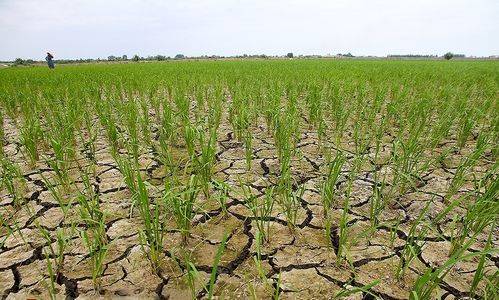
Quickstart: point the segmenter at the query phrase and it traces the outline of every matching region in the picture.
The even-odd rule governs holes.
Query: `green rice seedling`
[[[428,268],[424,274],[420,275],[416,281],[409,297],[411,300],[422,299],[433,299],[435,291],[448,273],[456,263],[467,260],[482,255],[484,252],[489,254],[492,252],[498,252],[498,249],[488,249],[487,251],[475,252],[465,254],[465,250],[469,248],[474,241],[475,240],[470,240],[465,244],[438,268]]]
[[[43,135],[42,129],[41,129],[39,121],[36,117],[30,115],[23,123],[20,129],[20,141],[24,148],[26,154],[29,159],[31,164],[33,165],[37,162],[39,158],[38,145]]]
[[[283,196],[291,190],[292,183],[291,164],[291,160],[295,153],[296,146],[299,136],[299,119],[300,117],[296,108],[296,100],[294,97],[290,97],[289,102],[286,108],[286,111],[276,116],[274,122],[274,138],[277,152],[277,156],[279,160],[280,166],[279,183],[278,181],[279,193],[283,193]]]
[[[159,146],[154,147],[154,151],[156,152],[158,156],[158,160],[164,165],[170,169],[174,167],[175,162],[172,154],[171,147],[169,140],[161,133],[159,134],[158,142]]]
[[[266,101],[263,103],[264,107],[264,116],[266,123],[267,128],[269,133],[270,133],[272,129],[275,129],[276,120],[278,119],[278,115],[280,102],[279,97],[265,97]]]
[[[137,188],[138,186],[136,197],[140,213],[144,226],[139,232],[142,248],[149,258],[154,273],[159,274],[161,267],[161,260],[163,252],[163,239],[164,223],[162,217],[162,213],[163,209],[160,201],[153,204],[154,207],[151,210],[151,205],[145,184],[139,172],[136,176],[137,178]],[[145,246],[147,246],[147,250],[146,252]]]
[[[214,187],[217,192],[215,195],[216,200],[219,202],[223,218],[228,216],[227,205],[227,201],[229,198],[229,193],[230,189],[231,189],[229,185],[222,181],[215,180],[213,181]]]
[[[455,110],[451,108],[448,108],[441,114],[445,116],[438,118],[437,122],[431,127],[429,137],[429,143],[428,147],[431,149],[435,149],[442,140],[448,136],[453,123],[454,118],[452,116],[455,112]]]
[[[206,106],[205,103],[207,97],[208,91],[203,86],[199,86],[195,85],[197,86],[193,86],[194,91],[192,92],[192,96],[191,96],[195,102],[195,104],[193,108],[194,118],[196,123],[201,121],[202,117],[204,114]]]
[[[348,251],[348,218],[349,202],[350,201],[346,200],[343,209],[342,214],[340,218],[338,232],[338,239],[337,260],[337,264],[339,264],[346,258]]]
[[[48,178],[47,179],[43,173],[40,173],[40,175],[44,184],[47,188],[51,195],[56,201],[62,210],[64,215],[66,216],[72,206],[72,201],[66,199],[61,190],[61,186],[56,184],[57,183],[51,182]]]
[[[249,187],[247,189],[242,183],[241,186],[244,193],[245,201],[245,205],[251,212],[253,216],[258,230],[264,241],[269,242],[270,240],[270,219],[274,204],[274,200],[273,198],[274,192],[274,188],[267,188],[265,191],[265,195],[262,197],[257,196],[252,193]]]
[[[399,122],[397,127],[396,137],[392,143],[392,159],[394,175],[389,195],[392,196],[396,193],[402,194],[406,192],[408,188],[414,188],[422,173],[427,170],[431,161],[424,154],[429,142],[427,136],[429,135],[428,130],[432,108],[431,103],[426,100],[420,100],[416,101],[411,99],[407,106],[408,108],[404,112],[409,121],[404,123]]]
[[[196,287],[196,283],[199,279],[199,273],[193,262],[191,257],[191,253],[186,252],[185,250],[184,257],[184,263],[186,271],[186,278],[187,284],[191,292],[191,297],[192,299],[196,299],[197,294],[195,293],[197,292]]]
[[[468,205],[466,213],[459,224],[458,232],[452,237],[450,254],[452,254],[462,247],[471,234],[477,234],[483,232],[488,227],[495,222],[499,213],[499,207],[497,204],[497,200],[499,196],[499,181],[496,180],[486,187],[484,193],[477,191],[477,199]]]
[[[175,124],[174,113],[171,106],[169,102],[165,99],[161,101],[162,107],[159,124],[158,146],[156,150],[159,156],[159,160],[165,165],[169,167],[173,166],[173,158],[171,152],[171,145],[175,143],[176,135],[176,129]]]
[[[470,136],[473,129],[475,120],[473,111],[473,107],[468,109],[464,109],[461,114],[461,116],[458,122],[459,127],[459,130],[457,134],[457,143],[459,148],[463,148],[469,137]]]
[[[232,104],[229,110],[229,121],[233,128],[236,138],[240,143],[245,138],[244,133],[248,130],[250,123],[250,118],[248,106],[248,99],[245,98],[244,91],[240,92],[232,91]]]
[[[407,190],[408,186],[413,187],[415,179],[422,169],[419,169],[421,166],[423,151],[424,149],[419,141],[422,128],[419,127],[412,130],[416,132],[409,136],[408,140],[399,139],[393,143],[393,158],[392,156],[393,167],[395,174],[389,193],[390,197],[396,192],[403,195]]]
[[[82,232],[81,235],[83,242],[89,252],[92,264],[92,279],[94,286],[95,291],[100,291],[101,287],[101,278],[105,270],[104,265],[104,261],[106,257],[108,248],[108,243],[106,237],[106,235],[104,219],[100,220],[93,220],[90,222],[93,227]]]
[[[335,143],[339,148],[341,145],[341,141],[346,131],[346,127],[352,111],[350,107],[346,106],[348,101],[344,101],[343,99],[347,99],[351,97],[343,91],[338,87],[333,84],[331,91],[331,95],[332,99],[330,104],[332,113],[331,117],[334,125],[335,139]]]
[[[324,119],[324,118],[321,117],[317,129],[318,143],[318,147],[319,151],[322,151],[324,148],[324,141],[327,140],[327,133],[328,127]]]
[[[399,229],[400,225],[402,221],[402,217],[400,216],[399,216],[395,219],[395,223],[393,225],[389,226],[390,231],[389,238],[389,242],[390,248],[394,249],[394,244],[395,240],[397,237],[397,233]]]
[[[4,229],[4,234],[5,235],[0,238],[0,247],[4,247],[6,240],[16,231],[20,232],[19,226],[16,224],[9,224],[8,216],[7,219],[2,212],[1,214],[0,212],[0,228]],[[22,234],[19,235],[23,236]]]
[[[180,120],[179,121],[183,124],[189,123],[191,101],[189,98],[188,92],[186,91],[187,87],[185,86],[179,86],[174,89],[172,86],[170,94],[173,99],[173,101],[175,104],[175,109]]]
[[[62,272],[64,265],[65,256],[64,255],[68,245],[70,238],[74,232],[75,228],[73,223],[69,228],[64,227],[56,229],[56,244],[54,248],[53,243],[53,239],[49,231],[41,226],[36,221],[35,225],[41,235],[48,245],[48,250],[43,250],[50,252],[44,254],[53,258],[55,265],[54,269],[51,261],[51,268],[54,272],[57,279]]]
[[[160,136],[167,141],[174,142],[175,128],[175,118],[173,110],[168,98],[164,97],[161,102],[161,115],[160,125],[161,123],[160,132]]]
[[[406,242],[403,249],[401,253],[399,265],[397,269],[396,276],[399,279],[403,277],[407,269],[413,260],[421,252],[423,245],[417,242],[417,238],[416,234],[418,227],[422,222],[430,206],[431,202],[432,201],[428,201],[424,208],[421,211],[417,218],[413,223],[410,228]],[[422,230],[419,235],[420,237],[426,234],[427,230]]]
[[[359,96],[354,109],[355,113],[353,117],[353,131],[352,135],[355,146],[355,153],[358,155],[364,155],[369,149],[376,132],[371,129],[374,127],[375,115],[375,109],[372,105],[376,104],[365,103],[369,100],[363,99]]]
[[[84,105],[83,127],[83,131],[77,131],[80,141],[86,153],[87,158],[91,160],[96,165],[96,157],[95,159],[96,152],[96,148],[95,144],[98,136],[98,129],[93,122],[93,118],[92,113],[87,105]]]
[[[208,294],[207,298],[211,299],[213,298],[214,286],[217,275],[218,270],[218,266],[220,262],[222,256],[225,249],[228,236],[229,235],[225,234],[224,235],[221,242],[217,250],[216,256],[215,256],[210,277],[210,280],[207,288]]]
[[[371,224],[371,228],[376,228],[379,224],[379,216],[383,211],[385,207],[385,202],[383,196],[386,185],[385,181],[383,181],[379,186],[376,182],[373,186],[373,194],[371,198],[370,197],[369,213],[369,217]]]
[[[163,88],[151,88],[147,93],[147,99],[150,104],[153,113],[152,114],[153,118],[154,118],[153,122],[158,124],[161,123],[161,112],[162,98],[167,97],[168,93],[167,89]]]
[[[345,194],[345,201],[344,199],[342,214],[340,218],[338,230],[338,241],[337,260],[337,264],[340,264],[347,256],[349,246],[348,239],[348,222],[349,220],[348,215],[350,208],[350,198],[352,190],[353,183],[357,177],[360,167],[362,163],[362,156],[356,156],[353,161],[347,177],[348,178],[346,191]]]
[[[374,157],[373,161],[375,165],[375,169],[373,173],[375,182],[378,183],[378,178],[379,174],[378,173],[379,155],[383,145],[383,138],[386,132],[387,120],[386,118],[382,118],[379,123],[376,127],[376,130],[374,136]]]
[[[281,281],[281,272],[279,272],[276,284],[276,286],[274,290],[273,300],[278,300],[280,299]]]
[[[4,156],[4,142],[5,138],[4,121],[4,115],[2,111],[0,109],[0,158],[3,158]]]
[[[329,163],[328,162],[329,168],[328,173],[322,185],[322,201],[324,212],[324,216],[327,217],[329,212],[333,206],[335,202],[335,196],[336,186],[343,166],[346,161],[344,154],[340,150],[336,155],[334,159]]]
[[[266,285],[268,285],[268,279],[266,275],[265,268],[264,270],[263,265],[261,257],[261,247],[263,239],[263,237],[260,231],[258,230],[257,230],[255,235],[256,249],[256,253],[253,257],[253,260],[258,273],[258,275],[261,281]]]
[[[360,287],[354,287],[352,286],[348,288],[344,288],[339,292],[334,295],[333,299],[343,299],[350,296],[360,293],[369,295],[375,299],[381,299],[371,292],[370,291],[373,287],[379,284],[380,283],[379,279],[374,281],[364,286]]]
[[[333,242],[331,234],[332,234],[333,222],[332,218],[328,216],[324,216],[324,221],[325,235],[328,242],[328,246],[331,247],[333,244]]]
[[[425,243],[424,239],[433,228],[437,224],[451,212],[455,207],[461,203],[463,199],[459,198],[450,203],[447,207],[433,218],[429,224],[424,224],[424,219],[434,198],[432,198],[421,211],[417,218],[412,223],[407,236],[405,245],[401,251],[400,260],[396,272],[396,278],[399,279],[403,277],[407,269],[415,258],[419,256]]]
[[[298,106],[298,96],[291,97],[285,112],[286,116],[286,123],[288,123],[291,140],[292,145],[291,150],[291,155],[295,154],[296,147],[300,138],[301,132],[300,130],[302,117],[300,113],[300,110]]]
[[[213,172],[213,168],[216,158],[217,129],[218,128],[211,128],[206,139],[204,133],[199,132],[199,143],[201,151],[200,155],[198,159],[196,159],[197,163],[197,172],[200,176],[202,186],[206,196],[209,192],[209,184],[211,181]]]
[[[150,126],[151,122],[149,112],[150,108],[147,100],[150,100],[147,98],[145,99],[141,99],[139,102],[141,113],[139,119],[140,123],[140,127],[142,135],[142,138],[145,143],[145,145],[151,146],[152,145],[151,132]]]
[[[493,233],[496,226],[495,222],[494,222],[491,227],[486,244],[484,248],[483,254],[479,257],[479,261],[471,285],[469,292],[471,297],[475,297],[477,292],[479,283],[483,280],[485,275],[485,271],[486,253],[488,253],[492,248],[492,243]]]
[[[250,299],[255,300],[257,300],[258,299],[254,283],[250,280],[246,278],[245,280],[247,287],[248,285],[248,290],[250,298]]]
[[[448,189],[446,195],[447,199],[455,195],[466,180],[466,176],[469,172],[476,164],[487,148],[488,143],[486,135],[482,134],[477,138],[477,146],[475,150],[468,156],[463,158],[460,163],[451,181]]]
[[[499,161],[496,161],[490,168],[487,172],[485,172],[482,176],[477,178],[476,174],[472,174],[473,176],[473,183],[475,192],[478,192],[483,191],[487,189],[487,187],[491,186],[496,179],[496,175],[499,169]]]
[[[335,202],[335,198],[336,185],[338,181],[341,170],[346,160],[342,152],[338,152],[335,158],[329,164],[329,169],[328,174],[325,180],[322,185],[321,191],[325,226],[325,233],[330,245],[332,245],[331,235],[332,221],[330,214],[332,208]]]
[[[274,189],[273,187],[271,188],[266,188],[265,193],[263,201],[260,206],[261,206],[261,210],[259,214],[262,221],[263,219],[265,223],[261,223],[259,227],[264,235],[264,239],[268,242],[270,242],[270,218],[273,210],[274,204]],[[304,190],[303,190],[300,196],[300,198],[303,194]]]
[[[50,144],[54,153],[54,157],[45,157],[45,161],[51,168],[55,173],[57,177],[61,183],[66,189],[69,187],[70,181],[68,170],[68,163],[69,157],[66,156],[66,148],[70,146],[63,142],[62,137],[50,137]]]
[[[125,156],[122,156],[118,154],[114,156],[114,159],[118,169],[122,175],[125,183],[132,195],[136,195],[138,189],[137,184],[137,180],[136,176],[138,173],[138,167],[136,161],[134,161]],[[132,202],[132,209],[135,203],[136,202]]]
[[[304,193],[305,189],[304,184],[295,191],[291,191],[282,193],[280,198],[280,204],[286,217],[287,224],[290,230],[294,231],[297,222],[298,211],[301,206],[301,199]]]
[[[311,85],[313,86],[308,87],[308,94],[305,100],[308,107],[309,120],[308,120],[310,125],[312,126],[316,126],[319,122],[321,111],[320,106],[321,108],[321,103],[319,87],[315,85]]]
[[[252,141],[253,137],[252,134],[248,128],[245,132],[244,137],[245,157],[247,168],[248,172],[251,168],[251,165],[253,157]]]
[[[197,176],[192,175],[189,180],[185,188],[179,191],[173,190],[175,189],[166,190],[163,196],[163,199],[167,204],[171,210],[176,222],[177,228],[180,232],[182,236],[182,243],[187,244],[187,238],[189,237],[192,220],[195,215],[195,204],[197,196],[199,192],[199,186]]]
[[[63,97],[60,104],[55,101],[46,103],[47,107],[45,109],[50,112],[46,116],[46,120],[47,125],[50,129],[45,131],[46,140],[52,149],[54,155],[49,159],[45,159],[52,169],[53,168],[59,178],[66,186],[69,184],[68,170],[71,160],[75,159],[76,147],[75,133],[82,113],[79,102],[71,98]]]
[[[44,252],[45,259],[47,267],[47,272],[49,277],[49,281],[48,285],[44,280],[44,282],[47,286],[47,289],[52,300],[56,299],[56,290],[55,286],[56,280],[56,275],[53,268],[52,263],[52,259],[51,261],[50,256],[48,253]]]
[[[96,101],[96,109],[100,122],[104,129],[106,133],[107,139],[110,145],[110,151],[113,156],[116,156],[120,147],[119,132],[117,127],[115,118],[112,113],[111,104],[104,99],[101,101]]]
[[[139,121],[139,109],[135,99],[128,99],[123,105],[123,114],[122,118],[124,119],[127,136],[123,139],[127,141],[128,153],[132,154],[135,161],[138,161],[140,144],[139,139],[138,129]]]
[[[78,201],[80,205],[80,217],[87,227],[80,232],[80,236],[83,241],[83,243],[89,252],[89,256],[91,260],[92,270],[92,277],[94,288],[97,293],[101,288],[101,278],[105,269],[104,266],[104,261],[107,254],[108,246],[108,241],[106,233],[106,224],[105,222],[106,216],[100,207],[99,195],[93,190],[93,187],[90,183],[88,175],[85,172],[82,176],[84,185],[84,189],[78,196]]]
[[[485,275],[483,278],[485,282],[485,286],[483,295],[483,299],[488,300],[496,299],[499,295],[499,271],[495,271],[493,274],[489,275]]]
[[[1,165],[0,174],[0,188],[5,188],[8,193],[12,198],[13,202],[16,206],[20,206],[24,200],[24,194],[26,190],[26,179],[22,175],[22,173],[18,165],[14,163],[5,157],[1,157],[0,160]]]
[[[192,161],[196,159],[196,150],[195,143],[198,136],[200,135],[197,128],[196,128],[189,123],[184,125],[184,137],[186,146],[189,156],[191,160]]]

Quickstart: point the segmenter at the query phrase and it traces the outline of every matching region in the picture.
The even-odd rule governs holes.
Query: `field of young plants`
[[[53,70],[43,67],[8,68],[0,70],[0,295],[2,299],[27,298],[85,298],[125,296],[166,299],[454,299],[471,298],[498,299],[499,273],[498,197],[499,117],[499,61],[360,61],[338,60],[246,60],[242,61],[183,61],[159,63],[62,65]]]

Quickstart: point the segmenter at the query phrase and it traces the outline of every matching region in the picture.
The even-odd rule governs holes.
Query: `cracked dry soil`
[[[429,232],[421,254],[399,281],[394,276],[410,226],[427,202],[431,201],[428,218],[445,209],[444,194],[456,168],[451,161],[438,168],[430,169],[416,189],[409,190],[385,209],[381,216],[381,224],[375,231],[364,234],[369,228],[369,200],[373,193],[372,171],[374,167],[383,168],[387,165],[368,164],[354,181],[349,218],[349,264],[336,265],[338,230],[333,224],[333,246],[329,246],[325,236],[320,187],[325,171],[325,160],[318,148],[319,144],[315,132],[305,127],[297,147],[298,153],[292,163],[292,174],[297,185],[304,185],[305,191],[300,200],[296,229],[291,232],[277,204],[270,220],[270,242],[262,244],[262,268],[269,281],[265,282],[260,279],[253,258],[256,254],[254,220],[238,188],[240,177],[249,183],[255,195],[263,196],[266,188],[276,184],[279,173],[279,164],[272,139],[264,126],[254,127],[253,159],[250,171],[246,167],[243,144],[237,142],[228,124],[222,124],[219,130],[214,178],[233,186],[228,204],[228,215],[224,217],[216,201],[199,199],[203,210],[195,217],[191,235],[185,247],[191,251],[195,266],[199,273],[195,286],[198,298],[207,298],[203,286],[208,282],[214,258],[225,232],[229,234],[226,249],[222,256],[215,284],[214,295],[225,299],[250,298],[252,294],[259,298],[271,298],[280,277],[279,287],[282,299],[316,299],[331,298],[345,287],[361,287],[379,279],[370,292],[384,299],[406,299],[417,277],[428,267],[438,266],[449,257],[450,237],[445,227],[452,215],[439,225],[438,232]],[[130,217],[131,196],[109,152],[105,137],[100,135],[96,145],[96,172],[91,181],[100,196],[101,206],[106,214],[106,233],[109,243],[100,295],[94,292],[88,253],[75,230],[64,255],[63,270],[56,279],[57,298],[82,299],[105,298],[123,296],[166,299],[189,299],[191,295],[186,279],[186,268],[176,256],[182,240],[171,221],[171,230],[165,231],[163,264],[160,273],[154,274],[140,244],[138,230],[142,223],[136,210]],[[77,229],[83,226],[78,214],[78,203],[74,202],[65,219],[63,211],[41,179],[54,177],[54,171],[41,161],[34,169],[25,163],[18,140],[18,130],[12,121],[7,119],[5,154],[22,167],[27,184],[22,205],[16,207],[7,191],[1,191],[0,205],[5,224],[15,224],[16,230],[10,232],[2,225],[0,235],[4,241],[0,255],[0,294],[3,299],[48,298],[48,281],[47,264],[44,254],[49,246],[41,236],[36,224],[49,231],[55,243],[55,229],[70,228],[74,221]],[[474,259],[457,263],[440,285],[443,299],[458,299],[466,296],[478,262]],[[151,197],[160,197],[163,179],[168,175],[152,151],[144,151],[140,158],[143,173],[155,188]],[[496,272],[499,265],[498,256],[487,257],[486,272]],[[333,209],[333,223],[337,225],[343,209],[340,202]],[[78,163],[83,166],[91,163],[83,149],[79,150]],[[476,172],[485,172],[494,162],[482,160]],[[469,251],[477,251],[483,248],[487,237],[483,236]],[[371,299],[372,295],[358,292],[347,299]],[[385,224],[401,219],[399,228],[394,232]],[[440,150],[453,145],[453,140],[439,146]],[[339,183],[340,191],[347,173],[345,169]],[[74,191],[69,191],[64,198],[74,199]],[[493,247],[499,246],[497,234],[493,241]],[[461,154],[457,153],[453,157],[455,162]]]

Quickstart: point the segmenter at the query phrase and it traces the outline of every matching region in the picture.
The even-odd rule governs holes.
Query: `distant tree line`
[[[13,65],[18,66],[24,66],[31,65],[35,63],[35,61],[31,59],[25,59],[27,60],[20,58],[16,58],[13,63]]]
[[[401,54],[389,55],[386,57],[391,58],[437,58],[442,57],[447,60],[449,60],[453,58],[463,58],[467,57],[463,54],[455,54],[451,52],[448,52],[443,55],[444,56],[432,55],[412,54]]]
[[[339,53],[335,56],[342,57],[356,57],[349,52],[347,54],[343,54]]]
[[[299,58],[303,59],[316,58],[331,57],[331,55],[324,56],[322,55],[295,55],[292,51],[280,56],[276,55],[272,56],[264,54],[246,54],[231,56],[208,55],[196,56],[187,56],[183,54],[178,54],[173,57],[162,55],[157,55],[144,57],[137,54],[133,55],[130,59],[127,55],[116,56],[112,54],[105,59],[98,58],[96,59],[91,58],[67,59],[55,59],[54,62],[58,64],[79,63],[106,62],[125,62],[129,61],[133,62],[146,61],[164,61],[190,59],[223,59],[227,58],[246,59],[259,59],[282,58]],[[465,54],[456,54],[449,52],[441,56],[435,55],[413,54],[392,54],[387,56],[387,58],[414,58],[429,59],[444,58],[448,60],[455,58],[465,58]],[[28,59],[16,58],[12,63],[13,66],[28,66],[36,63],[40,63],[45,61],[36,61],[32,59]],[[339,53],[335,56],[337,57],[354,58],[355,56],[349,52],[345,54]],[[360,56],[360,58],[376,58],[376,56]],[[496,58],[492,56],[488,58]]]
[[[439,56],[437,55],[433,55],[415,54],[394,54],[390,55],[387,55],[388,58],[436,58]]]

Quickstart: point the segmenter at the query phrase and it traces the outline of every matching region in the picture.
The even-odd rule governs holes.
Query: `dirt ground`
[[[255,195],[262,196],[266,187],[274,185],[279,177],[279,164],[273,140],[264,126],[254,127],[253,158],[251,169],[247,172],[243,145],[235,140],[233,131],[224,123],[219,130],[217,159],[214,178],[233,187],[228,204],[228,215],[224,216],[217,204],[200,197],[199,204],[203,210],[195,217],[191,235],[185,247],[191,250],[194,264],[199,273],[196,282],[197,298],[206,297],[206,291],[201,288],[208,282],[215,254],[224,234],[228,233],[227,246],[221,260],[214,293],[218,297],[226,299],[264,298],[271,298],[279,280],[282,299],[329,299],[344,288],[361,287],[380,280],[370,291],[383,299],[406,299],[416,279],[426,268],[439,266],[447,259],[450,247],[450,235],[447,226],[451,219],[426,236],[422,252],[399,281],[395,278],[395,273],[410,226],[428,201],[432,201],[428,214],[430,218],[447,207],[444,196],[462,153],[453,154],[437,168],[430,168],[417,189],[409,190],[384,210],[380,226],[374,231],[369,231],[369,202],[373,192],[372,165],[368,165],[354,182],[349,217],[348,263],[336,264],[338,224],[342,211],[341,201],[333,209],[333,245],[329,246],[325,236],[320,187],[325,171],[325,160],[320,151],[316,133],[305,129],[297,146],[299,152],[293,160],[292,173],[297,184],[305,187],[298,214],[297,226],[294,232],[289,229],[279,206],[275,205],[271,220],[270,242],[262,245],[262,267],[268,280],[261,279],[255,266],[256,245],[255,240],[256,226],[250,211],[244,206],[243,197],[238,186],[241,179],[249,183]],[[76,230],[65,253],[62,273],[57,279],[56,289],[59,297],[87,299],[127,296],[135,298],[188,299],[191,295],[186,279],[185,265],[178,258],[181,248],[181,238],[171,221],[171,229],[165,232],[164,246],[166,250],[160,274],[154,274],[140,244],[138,230],[143,225],[137,211],[131,216],[131,196],[115,163],[110,154],[105,138],[101,135],[96,144],[96,175],[92,181],[100,195],[101,206],[106,213],[106,229],[109,245],[100,294],[94,294],[89,254]],[[6,226],[2,226],[0,235],[5,241],[0,252],[0,294],[3,299],[47,298],[47,263],[44,255],[48,246],[40,234],[36,223],[54,234],[56,229],[69,229],[74,220],[78,229],[84,226],[79,217],[79,204],[74,202],[67,218],[41,178],[53,178],[54,172],[42,161],[33,169],[27,164],[18,141],[18,130],[13,121],[7,119],[5,123],[7,144],[3,147],[7,157],[20,165],[27,183],[24,204],[16,206],[6,191],[2,191],[0,205],[4,224],[15,226],[16,230],[9,233]],[[459,299],[467,295],[478,262],[477,258],[470,261],[459,262],[447,275],[440,286],[443,299]],[[150,150],[141,156],[143,171],[152,185],[151,194],[158,199],[164,187],[165,169]],[[499,265],[498,256],[492,256],[486,260],[486,272],[497,272]],[[493,162],[481,161],[476,168],[476,173],[485,172]],[[469,249],[476,252],[483,247],[487,237],[483,237]],[[83,148],[78,154],[80,165],[89,165]],[[356,293],[346,299],[371,299],[367,293]],[[394,231],[388,225],[401,219],[400,226]],[[439,149],[450,147],[456,142],[447,140]],[[340,179],[340,185],[346,181],[345,169]],[[471,189],[471,183],[466,183],[462,190]],[[493,241],[496,248],[499,243],[497,234]],[[388,155],[390,150],[387,145],[382,154]],[[71,199],[76,194],[69,192],[66,198]],[[455,214],[465,210],[457,208]]]

